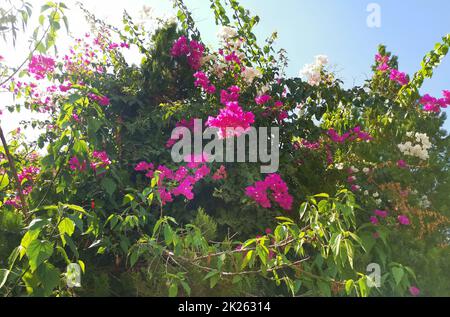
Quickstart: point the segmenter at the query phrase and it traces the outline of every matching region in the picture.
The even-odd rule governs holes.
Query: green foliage
[[[176,59],[169,53],[173,44],[182,34],[190,39],[202,40],[189,11],[183,1],[174,1],[180,24],[163,22],[154,32],[148,32],[125,13],[123,31],[98,20],[84,9],[96,35],[109,34],[137,47],[142,55],[141,65],[128,65],[119,51],[103,49],[100,63],[108,72],[55,73],[47,78],[55,83],[72,82],[69,92],[57,96],[56,109],[46,122],[36,122],[36,127],[55,126],[41,134],[36,144],[30,144],[17,133],[8,145],[20,172],[34,164],[41,169],[35,178],[24,178],[23,185],[33,189],[27,197],[28,213],[24,207],[4,204],[18,191],[11,172],[1,174],[0,183],[0,294],[40,296],[240,296],[405,296],[410,285],[418,285],[426,295],[448,295],[448,224],[443,219],[449,216],[449,162],[450,138],[441,128],[446,117],[425,114],[417,108],[418,90],[448,51],[448,36],[427,57],[409,85],[402,88],[378,71],[364,86],[345,89],[333,74],[323,71],[324,80],[316,87],[298,78],[283,78],[287,61],[283,51],[276,53],[273,48],[275,33],[261,46],[253,31],[259,20],[236,1],[210,0],[210,6],[218,26],[235,26],[239,37],[245,39],[241,49],[245,66],[259,69],[263,74],[250,85],[240,80],[242,103],[256,115],[255,126],[280,125],[280,174],[288,184],[295,203],[290,214],[277,208],[263,208],[245,196],[245,188],[261,179],[258,165],[250,163],[226,164],[227,178],[213,183],[209,178],[194,189],[195,197],[189,201],[178,197],[169,204],[162,204],[158,172],[150,179],[133,169],[141,160],[176,168],[165,145],[173,128],[182,119],[206,118],[221,109],[219,92],[207,96],[194,87],[193,72],[186,57]],[[418,213],[411,228],[400,227],[393,216],[382,225],[374,226],[368,223],[373,210],[380,208],[373,196],[349,190],[347,169],[352,166],[370,167],[370,173],[361,178],[361,185],[370,192],[380,194],[392,214],[422,211],[427,214],[432,211],[418,209],[420,196],[427,195],[436,211],[432,216],[442,216],[437,224],[427,220],[424,227]],[[42,10],[39,27],[35,33],[36,51],[43,52],[54,46],[57,32],[66,21],[63,4],[48,3]],[[397,148],[408,131],[420,131],[430,136],[433,144],[427,164],[411,158],[411,170],[401,170],[394,165],[402,157]],[[263,115],[264,108],[255,106],[254,99],[265,84],[270,86],[272,96],[281,98],[289,118],[281,123]],[[374,139],[370,142],[327,143],[326,130],[333,128],[341,134],[356,126],[362,126]],[[67,265],[80,264],[81,288],[68,287]],[[382,287],[372,287],[367,266],[372,263],[380,264]],[[225,88],[235,84],[233,69],[222,77],[210,75]],[[304,140],[325,143],[321,151],[313,151],[297,145]],[[93,152],[106,151],[111,164],[96,165]],[[397,58],[380,45],[379,54],[391,56],[389,67],[398,68]],[[26,90],[22,96],[28,109],[39,109]],[[104,107],[92,99],[92,94],[109,97],[110,104]],[[392,189],[393,185],[412,193],[405,200]],[[39,159],[30,159],[36,145],[43,154]],[[0,165],[3,169],[8,164],[2,147]],[[73,157],[86,164],[84,169],[73,165]],[[423,227],[434,229],[422,236]],[[213,66],[214,61],[206,61],[204,67]],[[220,166],[209,164],[213,172]],[[206,49],[205,55],[215,54]],[[327,156],[331,152],[333,163]]]

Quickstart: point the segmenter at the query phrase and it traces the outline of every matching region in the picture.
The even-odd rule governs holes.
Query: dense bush
[[[274,34],[261,47],[252,30],[259,20],[233,0],[224,8],[221,1],[211,1],[211,9],[220,28],[220,50],[214,51],[204,46],[190,14],[183,2],[176,1],[179,22],[162,22],[152,33],[135,24],[125,13],[123,31],[108,25],[86,12],[87,19],[93,26],[93,32],[78,40],[64,58],[56,59],[49,55],[66,6],[49,5],[48,25],[53,34],[46,43],[40,41],[26,69],[3,84],[20,100],[8,109],[15,112],[23,108],[48,114],[48,119],[25,123],[42,131],[37,142],[28,142],[18,129],[1,149],[0,236],[0,291],[3,295],[64,296],[290,295],[295,296],[357,296],[450,295],[448,270],[449,252],[449,137],[442,127],[446,116],[439,111],[450,104],[450,91],[444,91],[442,99],[418,95],[421,85],[449,50],[450,34],[426,56],[419,71],[411,78],[398,70],[398,60],[381,45],[374,61],[373,77],[362,86],[349,89],[327,68],[328,58],[320,55],[303,70],[304,79],[285,77],[286,52],[273,50]],[[173,162],[170,149],[177,140],[170,138],[173,128],[183,126],[192,129],[196,117],[210,127],[279,127],[280,171],[261,175],[259,163]],[[128,65],[122,52],[136,46],[142,56],[141,65]],[[77,273],[65,268],[73,262],[82,267],[81,287],[68,287],[66,283],[77,279]],[[369,264],[381,265],[381,285],[374,288]]]

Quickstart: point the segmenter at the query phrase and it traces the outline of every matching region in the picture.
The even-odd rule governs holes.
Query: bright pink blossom
[[[333,142],[339,143],[343,143],[347,141],[353,141],[357,140],[362,141],[368,141],[372,140],[372,137],[367,133],[363,131],[362,131],[361,127],[357,126],[342,135],[340,135],[333,129],[329,129],[327,133]]]
[[[216,91],[216,87],[210,83],[210,81],[206,74],[203,72],[199,71],[194,74],[194,78],[196,78],[194,85],[197,87],[201,87],[206,93],[210,94],[214,94]]]
[[[225,179],[227,177],[227,173],[224,165],[221,165],[219,169],[213,174],[212,179],[217,181],[218,180]]]
[[[407,165],[406,161],[402,160],[399,160],[397,163],[397,167],[401,168],[402,169],[406,169],[408,167],[408,163]]]
[[[108,97],[104,96],[99,96],[95,94],[91,93],[87,96],[93,101],[99,102],[97,103],[102,106],[106,106],[110,104],[110,101]]]
[[[262,94],[264,95],[257,96],[255,99],[256,104],[260,105],[264,105],[265,104],[271,100],[271,96],[266,94]]]
[[[176,57],[186,56],[188,63],[194,70],[198,70],[201,66],[201,60],[203,56],[204,51],[204,47],[201,43],[194,40],[193,39],[190,43],[185,36],[181,36],[178,40],[175,41],[171,49],[171,56]]]
[[[53,72],[55,67],[55,62],[53,58],[42,56],[44,55],[34,55],[31,59],[30,64],[29,62],[28,69],[29,73],[33,74],[35,78],[39,80],[42,79],[48,74]]]
[[[403,86],[409,83],[409,79],[408,79],[406,74],[395,69],[392,69],[390,75],[390,80],[394,81]]]
[[[378,225],[379,223],[379,221],[377,217],[373,216],[370,217],[370,222],[374,225]]]
[[[388,212],[387,211],[379,210],[375,210],[374,213],[377,216],[382,218],[386,218],[388,216]]]
[[[109,160],[108,154],[104,151],[94,151],[92,155],[93,156],[93,160],[90,165],[93,170],[95,171],[98,167],[102,167],[104,168],[108,167],[111,163],[110,158]]]
[[[219,138],[226,138],[235,136],[239,136],[249,131],[251,127],[255,120],[255,115],[251,112],[246,112],[241,108],[237,102],[229,102],[224,109],[220,109],[218,117],[209,117],[206,124],[207,126],[212,127],[219,129],[218,134]]]
[[[141,172],[146,171],[152,170],[154,169],[154,165],[152,163],[148,163],[144,161],[138,163],[135,168],[135,171]]]
[[[412,296],[416,297],[420,295],[420,289],[415,286],[411,286],[410,288],[409,286],[409,291]]]
[[[39,172],[40,172],[40,170],[39,168],[34,166],[29,166],[31,167],[27,167],[23,168],[22,172],[18,174],[18,181],[22,183],[25,179],[30,182],[34,180]]]
[[[85,159],[81,165],[76,155],[69,160],[69,166],[71,170],[73,170],[84,171],[86,168],[86,163]]]
[[[258,181],[252,186],[246,187],[246,195],[251,198],[261,206],[265,208],[271,208],[271,203],[269,197],[272,197],[274,201],[278,203],[283,209],[288,210],[292,210],[293,198],[289,193],[288,188],[286,184],[281,178],[278,174],[270,174],[262,181]],[[271,195],[269,196],[269,191]]]
[[[423,106],[423,110],[427,112],[431,112],[438,113],[441,111],[441,108],[447,108],[450,104],[450,91],[444,89],[443,94],[443,98],[438,98],[440,99],[430,96],[429,94],[425,94],[419,101],[419,103]]]
[[[229,102],[237,102],[239,98],[240,88],[237,86],[232,86],[226,90],[222,90],[221,93],[221,103],[225,105]]]
[[[401,216],[398,216],[398,219],[399,223],[406,226],[411,224],[410,220],[407,216],[403,215],[399,215]]]

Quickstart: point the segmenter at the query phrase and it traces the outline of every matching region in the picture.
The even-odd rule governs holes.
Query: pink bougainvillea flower
[[[262,94],[264,95],[257,96],[255,99],[256,104],[260,105],[264,105],[265,104],[271,100],[271,96],[266,94]]]
[[[201,66],[201,62],[203,55],[204,51],[204,47],[201,43],[194,40],[193,39],[190,43],[185,36],[181,36],[180,38],[175,41],[172,47],[170,52],[173,57],[177,57],[186,56],[188,63],[194,70],[198,70]]]
[[[4,59],[4,58],[1,54],[0,56],[0,61],[1,63]]]
[[[377,68],[378,71],[384,72],[389,70],[390,68],[388,64],[386,63],[382,63],[384,64],[380,64]]]
[[[355,192],[360,190],[362,188],[358,185],[352,185],[351,188],[352,191]]]
[[[102,167],[104,168],[108,167],[112,163],[109,158],[107,153],[104,151],[94,151],[92,155],[93,159],[93,160],[90,164],[91,167],[95,172],[98,167]]]
[[[173,45],[171,49],[171,55],[174,57],[179,57],[184,55],[188,55],[190,50],[187,39],[185,36],[182,36],[176,40]]]
[[[208,175],[210,174],[210,168],[206,166],[208,165],[202,164],[194,173],[194,177],[195,181],[198,181],[202,179]]]
[[[201,87],[206,93],[210,94],[214,94],[216,91],[216,87],[210,83],[210,81],[206,74],[204,72],[198,71],[200,72],[197,72],[193,75],[196,79],[194,83],[195,86],[197,87]]]
[[[379,63],[388,63],[390,59],[390,57],[386,55],[382,55],[379,53],[378,52],[375,56],[375,60]]]
[[[206,125],[218,129],[218,135],[220,139],[227,138],[237,136],[244,134],[250,130],[251,126],[255,120],[255,115],[251,112],[246,112],[241,108],[237,102],[229,102],[224,109],[220,109],[218,117],[209,117],[207,121]]]
[[[188,64],[195,70],[199,69],[201,66],[201,62],[203,55],[204,51],[204,47],[201,43],[194,40],[190,42],[190,52],[187,58],[188,58]]]
[[[340,135],[333,129],[329,129],[327,132],[328,135],[334,143],[343,143],[347,141],[353,141],[357,140],[362,141],[368,141],[372,140],[372,137],[367,133],[363,131],[362,131],[361,127],[357,126],[342,135]]]
[[[415,286],[411,286],[410,288],[409,286],[409,291],[412,296],[416,297],[420,295],[420,289]]]
[[[158,188],[158,192],[161,200],[161,203],[163,206],[169,202],[172,202],[173,200],[172,194],[163,187],[159,187],[161,188]]]
[[[34,166],[29,166],[31,167],[25,167],[18,175],[18,179],[21,183],[25,180],[32,182],[36,177],[38,173],[39,175],[40,170],[39,168]]]
[[[233,62],[239,65],[241,64],[241,60],[240,59],[237,55],[235,51],[233,51],[233,52],[224,56],[226,62]]]
[[[226,90],[222,90],[221,93],[221,103],[225,105],[229,102],[237,102],[239,98],[240,88],[237,86],[231,86]]]
[[[281,178],[278,174],[270,174],[262,181],[258,181],[252,186],[246,187],[246,195],[251,198],[256,202],[263,208],[271,208],[271,203],[269,197],[269,189],[272,198],[285,210],[291,210],[293,202],[293,197],[289,194],[287,185]]]
[[[154,165],[152,163],[148,163],[144,161],[138,163],[135,168],[135,171],[139,171],[139,172],[152,170],[154,169]]]
[[[411,224],[410,220],[407,216],[403,215],[399,215],[401,216],[398,216],[398,220],[401,225],[405,225],[406,226]]]
[[[221,165],[219,169],[213,174],[212,179],[218,181],[216,180],[226,179],[227,175],[227,173],[224,165]]]
[[[350,183],[352,183],[356,181],[358,179],[354,176],[350,176],[347,178],[347,182]]]
[[[447,105],[450,106],[450,91],[448,90],[444,90],[443,93],[445,100]]]
[[[444,89],[443,94],[443,98],[438,98],[440,99],[430,96],[429,94],[425,94],[419,101],[419,103],[423,106],[423,110],[427,112],[431,112],[438,113],[441,111],[441,108],[447,108],[450,104],[450,91]]]
[[[110,101],[108,97],[104,96],[99,96],[93,93],[89,93],[88,96],[92,101],[94,101],[98,102],[98,104],[102,106],[106,106],[110,104]]]
[[[34,75],[34,78],[38,80],[42,79],[48,74],[49,74],[53,72],[55,67],[55,62],[53,58],[48,57],[41,55],[35,55],[33,56],[32,56],[31,60],[28,66],[28,72]]]
[[[394,81],[403,86],[409,83],[409,79],[408,79],[406,74],[395,69],[392,69],[390,75],[390,80]]]
[[[377,217],[373,216],[370,217],[370,222],[374,225],[378,225],[379,223],[379,221]]]
[[[77,157],[75,156],[69,160],[69,166],[71,170],[73,170],[84,171],[86,168],[86,161],[82,161],[84,162],[80,164],[80,163]]]
[[[201,165],[203,163],[208,162],[209,157],[208,156],[206,153],[201,153],[203,154],[196,154],[186,155],[183,160],[184,160],[184,162],[188,163],[187,166],[189,168],[194,169]]]
[[[286,111],[281,111],[278,116],[278,120],[281,121],[282,121],[288,118],[288,112]]]
[[[402,168],[400,169],[404,169],[408,168],[408,163],[407,165],[406,161],[402,160],[399,160],[397,163],[397,167]]]
[[[66,84],[68,85],[62,85],[64,84],[59,85],[59,90],[62,92],[66,92],[72,88],[72,84],[70,83]]]
[[[388,216],[388,212],[387,211],[379,210],[375,210],[374,213],[377,216],[382,218],[386,218]]]

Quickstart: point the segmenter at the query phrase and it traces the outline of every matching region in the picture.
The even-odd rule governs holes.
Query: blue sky
[[[379,43],[385,44],[391,52],[399,56],[399,68],[411,75],[420,68],[420,63],[424,55],[446,34],[450,33],[450,0],[383,0],[379,1],[347,0],[243,0],[240,2],[261,18],[261,23],[257,26],[256,33],[263,39],[274,31],[278,32],[279,38],[277,46],[287,49],[290,62],[287,75],[297,76],[304,64],[312,62],[313,57],[318,54],[328,55],[337,72],[338,76],[344,80],[347,85],[360,84],[371,75],[370,67]],[[193,11],[204,38],[208,42],[214,43],[216,29],[211,28],[212,19],[205,0],[188,0],[188,5]],[[431,80],[425,82],[421,93],[428,93],[440,97],[443,89],[450,89],[450,56],[447,56]],[[378,3],[381,9],[381,28],[368,28],[366,21],[369,14],[366,10],[368,3]],[[447,120],[446,129],[450,132],[450,120]]]
[[[420,68],[420,63],[424,55],[446,34],[450,33],[450,0],[381,0],[377,1],[355,0],[241,0],[242,4],[260,17],[261,21],[255,31],[262,41],[274,31],[278,31],[279,39],[276,47],[286,49],[290,60],[287,76],[297,76],[304,64],[312,62],[315,55],[327,54],[338,76],[345,81],[347,87],[362,84],[365,79],[371,76],[370,68],[379,43],[385,44],[391,52],[399,56],[400,69],[411,75]],[[69,20],[71,31],[79,36],[89,30],[81,11],[76,9],[76,2],[80,1],[100,18],[119,26],[124,8],[134,17],[139,16],[139,12],[145,4],[153,9],[153,16],[171,17],[175,14],[170,0],[130,0],[126,1],[112,0],[62,0],[70,7]],[[191,10],[206,43],[216,46],[218,29],[215,25],[212,13],[209,8],[209,0],[184,0]],[[433,78],[425,82],[422,91],[439,97],[443,89],[450,89],[450,56],[448,56],[436,71]],[[1,53],[11,65],[18,65],[27,56],[28,36],[21,36],[15,48],[10,45],[1,49]],[[366,21],[369,14],[366,10],[369,3],[378,3],[381,8],[381,28],[368,28]],[[31,114],[4,114],[2,125],[6,131],[10,131],[16,127],[19,120],[28,118]],[[37,24],[39,8],[48,0],[33,0],[34,10],[33,25]],[[59,47],[66,47],[73,41],[61,32],[58,42]],[[0,93],[0,106],[12,103],[11,97]],[[450,118],[445,127],[450,132]]]

